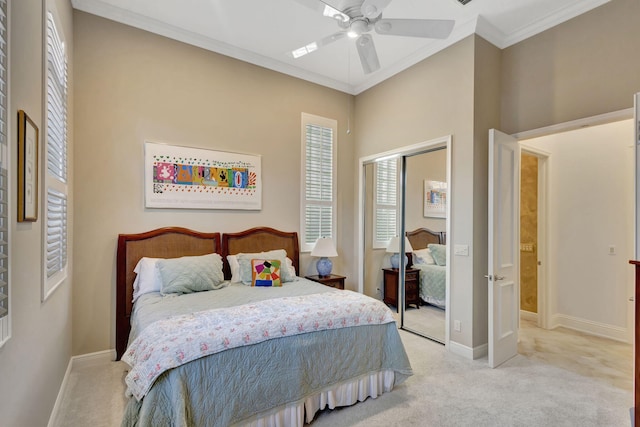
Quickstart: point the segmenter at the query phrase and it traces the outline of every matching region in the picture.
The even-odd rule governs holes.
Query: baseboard
[[[73,357],[70,359],[64,376],[53,408],[50,415],[47,427],[53,427],[57,424],[55,422],[57,418],[64,394],[72,368],[73,364]]]
[[[626,343],[630,343],[628,338],[629,336],[629,332],[626,328],[600,323],[588,320],[560,314],[552,315],[551,329],[559,326],[581,332]]]
[[[532,321],[537,323],[538,319],[538,313],[530,312],[531,311],[520,310],[520,318],[524,320]]]
[[[464,358],[472,360],[478,359],[483,357],[488,354],[488,344],[486,343],[481,345],[477,347],[472,348],[450,340],[447,347],[449,351]]]
[[[53,427],[57,425],[56,422],[61,404],[65,394],[70,375],[74,367],[81,367],[90,366],[97,363],[102,363],[115,360],[116,354],[115,349],[71,357],[68,364],[66,371],[57,396],[56,400],[48,421],[47,427]]]

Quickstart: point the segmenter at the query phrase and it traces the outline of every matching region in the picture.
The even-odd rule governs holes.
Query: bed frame
[[[420,249],[427,248],[429,244],[446,244],[446,232],[435,232],[430,230],[426,228],[418,228],[418,229],[411,231],[406,232],[406,235],[413,249]],[[412,261],[408,264],[411,265]]]
[[[217,253],[223,257],[223,269],[226,280],[231,277],[230,271],[226,258],[228,254],[259,252],[275,249],[285,249],[295,268],[299,272],[299,248],[297,232],[284,232],[266,227],[258,227],[236,233],[204,233],[180,227],[165,227],[138,234],[122,234],[118,235],[116,286],[116,360],[120,360],[126,349],[130,330],[130,317],[133,305],[133,284],[136,275],[133,271],[139,260],[143,257],[166,258],[175,258],[183,256],[194,256]]]
[[[174,258],[182,256],[195,256],[221,252],[221,238],[220,233],[203,233],[179,227],[166,227],[142,233],[134,234],[120,234],[118,238],[117,257],[116,290],[116,360],[120,360],[126,348],[130,329],[130,317],[133,305],[133,284],[136,275],[133,271],[138,262],[142,257],[165,258]]]
[[[223,268],[226,280],[230,279],[231,275],[228,263],[225,256],[240,253],[253,253],[278,249],[285,249],[295,268],[296,272],[299,272],[299,246],[297,232],[285,232],[266,227],[257,227],[240,232],[234,233],[226,233],[222,234],[222,246],[225,258]]]

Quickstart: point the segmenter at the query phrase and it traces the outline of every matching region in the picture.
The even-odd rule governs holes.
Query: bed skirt
[[[254,417],[249,421],[237,424],[237,426],[248,427],[304,427],[306,413],[306,423],[310,423],[317,412],[326,408],[333,409],[342,406],[349,406],[365,400],[370,397],[375,399],[380,395],[393,389],[396,374],[391,370],[385,370],[342,383],[326,390],[307,397],[299,402],[270,411],[266,414],[260,414]]]

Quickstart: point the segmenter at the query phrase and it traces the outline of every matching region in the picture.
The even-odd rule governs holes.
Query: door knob
[[[495,275],[494,277],[494,281],[504,280],[505,278],[505,276],[501,276]]]

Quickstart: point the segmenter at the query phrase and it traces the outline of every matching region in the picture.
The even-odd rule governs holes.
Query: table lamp
[[[316,242],[311,254],[314,257],[320,257],[316,265],[319,276],[327,276],[331,274],[332,267],[332,263],[329,257],[334,257],[338,256],[332,238],[328,237],[321,237]]]
[[[386,250],[387,253],[392,253],[392,256],[390,258],[392,268],[399,268],[399,263],[400,255],[399,257],[400,247],[400,240],[398,236],[394,236],[396,237],[391,238]],[[405,253],[413,252],[413,249],[407,237],[405,237],[405,249],[404,262],[406,267],[408,259]]]

